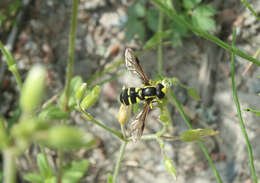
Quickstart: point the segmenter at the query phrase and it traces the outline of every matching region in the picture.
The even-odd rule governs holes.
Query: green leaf
[[[172,176],[175,181],[177,178],[176,171],[172,161],[167,157],[165,157],[164,160],[164,165],[166,169]]]
[[[158,32],[155,34],[154,35],[151,39],[146,42],[144,46],[144,49],[154,47],[152,46],[157,46],[162,39],[165,38],[171,34],[171,30],[166,30],[168,31]]]
[[[200,100],[200,97],[196,90],[193,88],[189,88],[187,89],[189,96],[190,96],[194,99],[196,100]]]
[[[40,174],[36,173],[27,173],[29,174],[25,174],[23,178],[27,181],[31,182],[32,183],[44,183],[43,180],[42,176]]]
[[[156,9],[151,9],[153,10],[149,10],[147,14],[147,22],[148,26],[153,32],[157,32],[158,24],[159,11]]]
[[[81,178],[83,177],[87,170],[90,164],[88,160],[82,160],[80,161],[74,161],[70,164],[65,167],[64,166],[63,174],[62,183],[78,183]]]
[[[206,31],[213,30],[216,28],[215,22],[214,19],[211,18],[216,12],[214,8],[211,7],[213,6],[207,5],[203,6],[201,6],[195,9],[192,15],[192,21],[193,25],[197,26],[202,29]]]
[[[141,18],[145,16],[146,12],[146,11],[145,7],[144,2],[140,1],[136,1],[138,2],[134,5],[129,7],[128,10],[128,16],[130,17],[132,16]]]
[[[195,7],[195,6],[201,2],[201,0],[183,0],[183,4],[184,8],[189,9],[191,9]]]
[[[218,131],[216,131],[212,129],[191,129],[193,130],[188,130],[183,133],[182,132],[181,139],[185,142],[190,142],[194,141],[199,140],[204,137],[208,136],[212,136],[218,134]]]
[[[70,113],[68,112],[66,112],[59,108],[59,107],[55,105],[51,105],[47,107],[40,112],[39,117],[40,119],[51,120],[58,120],[67,119],[69,117]]]
[[[127,23],[126,30],[126,40],[129,41],[134,38],[134,36],[137,34],[138,35],[140,40],[143,41],[145,40],[145,29],[144,24],[140,21],[136,19],[132,19],[134,20],[129,20],[131,21]]]
[[[260,111],[249,108],[245,108],[244,111],[249,111],[253,113],[257,116],[260,116]]]
[[[56,178],[57,177],[51,177],[46,179],[45,178],[44,183],[57,183]]]
[[[69,106],[71,108],[75,107],[76,103],[76,99],[75,95],[77,91],[77,90],[83,83],[83,81],[81,77],[80,76],[76,76],[72,78],[70,88]],[[65,99],[65,90],[64,90],[61,95],[60,100],[60,105],[63,106]]]
[[[206,31],[214,30],[216,27],[215,21],[212,18],[199,16],[198,15],[194,15],[193,17],[192,15],[192,23],[193,25],[198,27],[203,30]]]
[[[197,14],[201,16],[205,16],[209,17],[215,15],[217,13],[215,9],[210,5],[205,5],[197,7],[194,11],[195,14]]]
[[[171,118],[167,105],[163,105],[160,109],[161,109],[160,113],[161,111],[159,119],[163,122],[167,124],[170,124],[171,122]]]
[[[52,171],[52,170],[49,165],[48,162],[46,162],[44,157],[43,154],[38,154],[37,157],[37,164],[40,170],[40,172],[42,176],[44,179],[49,178],[53,176]]]
[[[107,183],[113,183],[113,179],[111,174],[109,172],[107,175]]]

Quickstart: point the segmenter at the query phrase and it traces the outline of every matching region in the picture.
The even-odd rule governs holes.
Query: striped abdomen
[[[157,87],[151,86],[146,86],[143,88],[129,88],[123,89],[123,90],[120,95],[120,102],[126,105],[130,105],[133,104],[138,103],[143,100],[148,101],[150,101],[156,98],[161,99],[165,96],[164,89],[163,91],[164,86],[160,83],[155,86]]]

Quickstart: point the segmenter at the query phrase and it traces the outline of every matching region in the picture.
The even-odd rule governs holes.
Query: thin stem
[[[254,181],[254,183],[257,183],[258,181],[257,177],[255,172],[254,161],[251,144],[248,138],[248,137],[245,126],[243,120],[241,112],[240,105],[238,98],[236,89],[235,84],[235,55],[236,54],[232,53],[231,71],[232,77],[232,87],[234,100],[236,107],[238,115],[239,120],[240,122],[240,126],[243,134],[246,141],[249,157],[250,164],[252,176]],[[234,29],[233,34],[232,46],[236,45],[235,44],[236,34],[236,29]]]
[[[200,146],[210,165],[213,170],[213,171],[218,182],[218,183],[222,183],[221,177],[220,176],[211,158],[210,157],[208,152],[207,151],[205,146],[201,140],[198,141],[198,142]],[[173,91],[170,91],[170,93],[172,97],[170,97],[170,98],[173,102],[177,108],[185,122],[187,126],[191,129],[192,129],[192,126],[189,121],[185,113],[184,112],[184,111],[181,104],[178,101]]]
[[[120,151],[117,161],[115,169],[113,175],[113,183],[116,183],[117,178],[119,173],[120,167],[121,161],[122,163],[123,155],[124,155],[127,143],[125,140],[124,142],[122,142],[120,149]]]
[[[241,1],[249,10],[256,18],[259,22],[260,20],[260,18],[250,5],[246,0],[241,0]]]
[[[176,14],[174,10],[165,4],[160,0],[151,0],[159,7],[174,21],[175,21],[180,24],[185,26],[187,28],[194,32],[197,35],[202,37],[213,42],[223,48],[231,52],[233,52],[237,55],[243,58],[260,66],[260,61],[250,56],[244,52],[237,48],[229,45],[223,41],[216,37],[212,35],[205,31],[204,31],[197,27],[192,25]]]
[[[73,0],[72,14],[71,25],[70,35],[69,46],[68,57],[68,61],[66,75],[65,93],[65,99],[63,108],[66,112],[68,109],[68,104],[70,93],[70,86],[74,64],[75,48],[75,41],[77,24],[77,20],[78,4],[79,0]]]
[[[62,150],[58,150],[58,172],[57,176],[58,174],[57,181],[58,183],[62,183],[62,179],[63,165],[64,155]]]
[[[114,130],[106,126],[102,123],[98,121],[90,114],[84,111],[81,111],[83,114],[80,116],[86,120],[88,120],[99,126],[107,131],[108,131],[116,136],[123,141],[127,141],[123,138],[123,134],[120,132],[116,130]]]
[[[163,55],[162,51],[163,53],[162,46],[162,37],[159,42],[157,53],[158,70],[158,74],[161,75],[162,75],[163,67]],[[159,15],[158,31],[158,32],[162,32],[163,30],[163,20],[164,15],[162,10],[160,10]]]
[[[16,158],[15,153],[13,149],[12,148],[8,148],[3,151],[4,163],[3,167],[4,171],[3,169],[4,175],[4,179],[3,183],[15,183],[16,181],[16,164],[15,166]]]
[[[5,59],[7,63],[8,67],[8,69],[12,72],[15,77],[17,83],[20,90],[22,89],[22,82],[21,77],[18,71],[17,65],[12,55],[2,43],[0,40],[0,48],[3,54],[5,55],[6,59]]]

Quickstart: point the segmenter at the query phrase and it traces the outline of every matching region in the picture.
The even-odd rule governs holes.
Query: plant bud
[[[77,89],[76,94],[76,98],[79,103],[83,98],[86,92],[87,88],[87,83],[84,83]]]
[[[100,90],[99,86],[95,86],[92,90],[83,100],[80,105],[83,110],[86,110],[90,108],[95,104],[98,99],[100,91]]]
[[[123,104],[121,104],[118,114],[118,120],[120,124],[126,124],[124,123],[128,122],[129,119],[131,115],[131,107]]]
[[[164,161],[164,165],[167,171],[171,174],[175,181],[177,178],[175,168],[172,161],[167,157],[165,157]]]
[[[46,71],[43,66],[37,65],[30,70],[28,75],[23,85],[22,92],[21,90],[20,104],[23,111],[23,112],[27,113],[31,113],[41,104],[44,93],[46,77]]]
[[[189,130],[183,133],[182,132],[181,139],[185,142],[189,142],[199,140],[203,137],[210,136],[212,136],[218,134],[218,131],[216,131],[212,129],[191,129],[193,130]]]

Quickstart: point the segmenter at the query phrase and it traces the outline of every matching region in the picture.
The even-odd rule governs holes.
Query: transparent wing
[[[128,48],[126,48],[125,55],[125,62],[127,69],[131,72],[135,74],[142,80],[144,85],[149,85],[149,80],[147,76],[145,74],[140,64],[138,59],[135,55],[132,49]]]
[[[145,124],[146,117],[148,113],[149,109],[149,103],[150,102],[146,103],[141,112],[137,114],[137,115],[133,121],[131,122],[130,127],[130,133],[133,138],[134,141],[137,141],[142,136]]]

